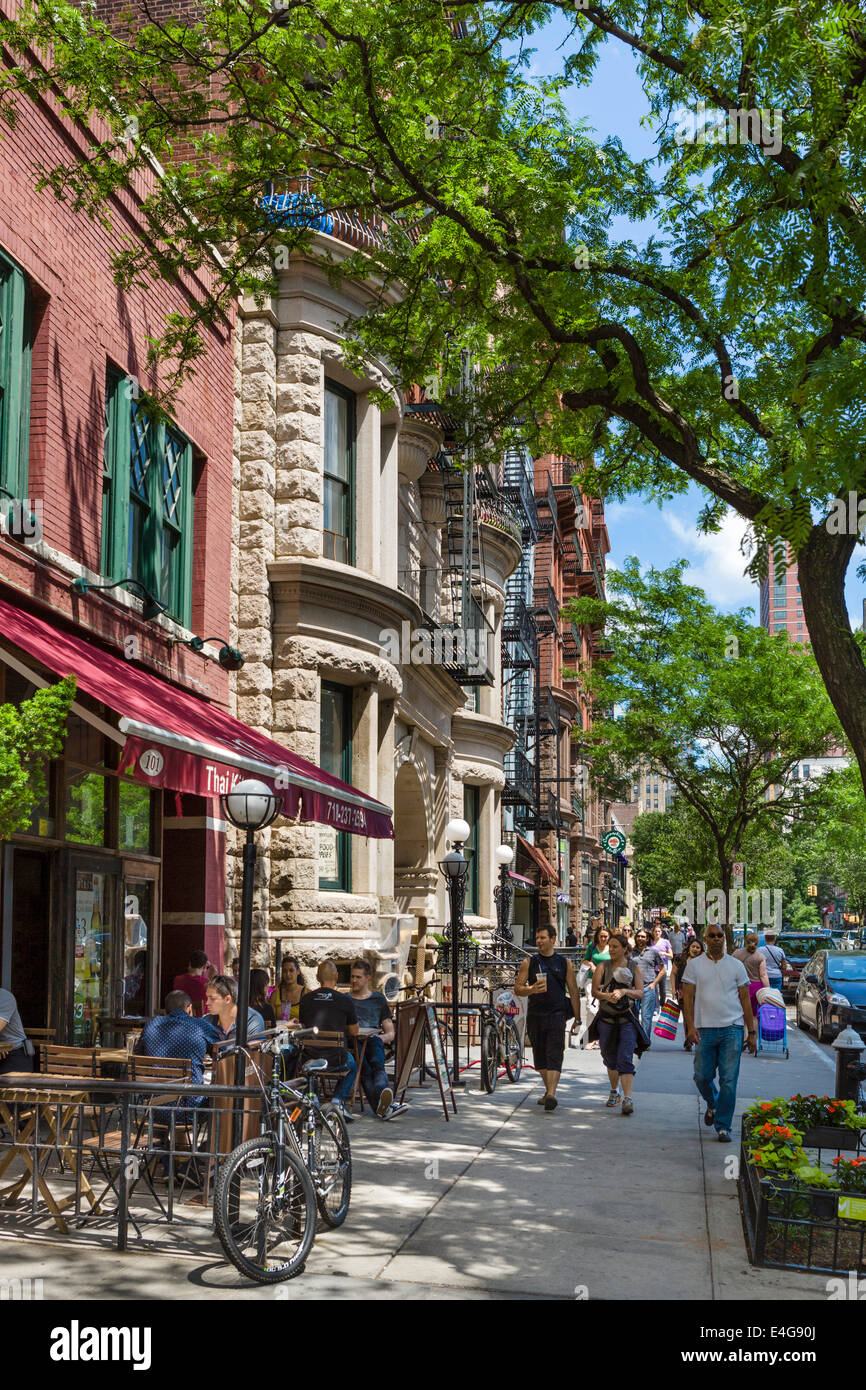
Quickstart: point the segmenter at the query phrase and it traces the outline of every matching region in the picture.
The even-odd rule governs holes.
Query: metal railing
[[[513,805],[519,803],[531,805],[535,798],[535,785],[534,768],[520,748],[513,748],[506,753],[504,762],[505,784],[502,795],[502,803]]]
[[[534,614],[536,625],[540,635],[547,635],[556,630],[559,620],[559,606],[554,588],[548,579],[534,584]]]
[[[116,1249],[128,1249],[130,1224],[140,1239],[144,1225],[173,1222],[183,1197],[198,1195],[206,1208],[221,1163],[232,1149],[233,1116],[242,1104],[244,1133],[261,1131],[259,1093],[250,1087],[174,1082],[127,1081],[106,1077],[54,1077],[35,1073],[11,1086],[0,1081],[0,1100],[8,1118],[5,1132],[0,1131],[0,1173],[11,1181],[2,1191],[7,1207],[29,1188],[28,1220],[43,1214],[66,1234],[70,1225],[116,1230]]]

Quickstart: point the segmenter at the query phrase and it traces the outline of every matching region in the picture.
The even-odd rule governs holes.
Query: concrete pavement
[[[410,1112],[387,1125],[367,1114],[351,1127],[354,1181],[350,1216],[341,1231],[320,1233],[303,1276],[276,1289],[252,1286],[224,1263],[217,1240],[200,1211],[179,1227],[149,1227],[150,1242],[121,1255],[87,1231],[64,1239],[42,1222],[26,1241],[8,1213],[0,1213],[0,1278],[42,1278],[45,1299],[304,1299],[657,1299],[826,1299],[825,1278],[753,1269],[746,1258],[735,1175],[738,1141],[723,1147],[702,1122],[702,1106],[691,1080],[691,1059],[678,1044],[658,1041],[639,1064],[633,1117],[603,1108],[608,1088],[598,1052],[567,1051],[558,1111],[546,1114],[536,1103],[541,1083],[531,1070],[513,1087],[503,1078],[492,1098],[479,1092],[476,1067],[458,1101],[459,1114],[446,1123],[435,1087],[409,1090]],[[822,1051],[791,1027],[791,1059],[743,1056],[738,1113],[755,1098],[802,1091],[832,1092],[833,1073]]]

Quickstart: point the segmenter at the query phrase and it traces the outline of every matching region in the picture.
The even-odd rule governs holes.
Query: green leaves
[[[763,827],[778,843],[784,824],[801,805],[787,788],[790,771],[802,758],[814,757],[842,739],[839,726],[809,650],[753,625],[748,612],[720,614],[699,590],[684,581],[685,561],[664,571],[641,572],[638,560],[631,556],[622,570],[608,572],[609,601],[578,600],[564,614],[576,622],[603,622],[610,658],[581,673],[581,683],[595,710],[592,732],[581,737],[592,758],[594,781],[619,791],[641,762],[669,776],[685,804],[661,820],[644,816],[635,824],[638,875],[663,902],[714,865],[718,886],[727,887],[730,861],[741,856],[748,839],[754,852],[764,853],[754,838]]]
[[[33,809],[46,796],[45,763],[61,753],[69,709],[75,696],[76,684],[74,677],[67,677],[53,686],[40,690],[19,706],[0,705],[0,842],[29,826]]]

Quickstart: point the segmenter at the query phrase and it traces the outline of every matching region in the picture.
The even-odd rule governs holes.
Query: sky
[[[694,486],[686,494],[659,507],[636,496],[622,503],[608,502],[605,511],[611,546],[608,567],[618,567],[628,555],[635,555],[661,569],[684,557],[689,563],[685,581],[702,587],[710,601],[725,612],[752,606],[757,620],[759,605],[758,586],[743,574],[747,559],[739,550],[746,524],[736,513],[729,512],[719,533],[703,536],[696,530],[696,518],[707,498]],[[607,40],[591,84],[570,93],[567,101],[572,116],[587,119],[600,139],[617,136],[633,158],[651,157],[655,150],[653,132],[639,122],[649,109],[631,55],[622,42]],[[561,70],[563,55],[572,48],[558,49],[569,28],[561,14],[544,31],[533,36],[534,55],[529,72],[530,77],[552,75]],[[866,588],[854,572],[864,552],[857,550],[848,573],[845,592],[852,626],[861,626]],[[650,222],[637,227],[618,217],[610,226],[614,238],[629,236],[639,244],[654,227]]]

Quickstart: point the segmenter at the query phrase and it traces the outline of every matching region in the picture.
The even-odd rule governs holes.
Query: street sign
[[[602,833],[601,838],[601,842],[603,846],[609,854],[618,854],[622,853],[626,845],[626,836],[620,831],[615,829],[611,829]]]

